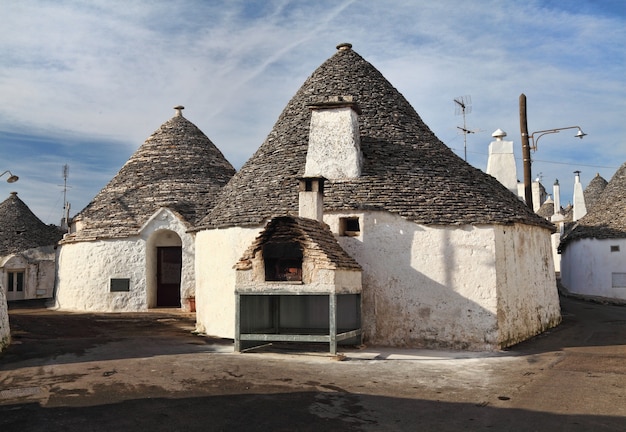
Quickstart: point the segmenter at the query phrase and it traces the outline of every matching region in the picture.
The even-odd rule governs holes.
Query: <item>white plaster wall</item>
[[[497,344],[495,243],[493,229],[489,227],[434,227],[422,226],[385,212],[368,212],[360,214],[325,214],[325,220],[336,233],[341,217],[360,216],[361,234],[355,237],[338,237],[343,248],[361,264],[363,272],[362,317],[366,343],[382,345],[424,347],[444,347],[464,349],[491,349]]]
[[[561,282],[568,291],[577,294],[615,299],[626,300],[626,288],[620,287],[612,288],[612,273],[626,273],[626,239],[581,239],[570,242],[561,257]],[[611,246],[619,246],[619,251],[611,253]]]
[[[11,339],[9,323],[8,309],[7,304],[6,298],[4,293],[4,289],[0,288],[0,353],[9,346]]]
[[[183,254],[181,276],[181,301],[195,295],[195,243],[193,235],[186,233],[186,225],[168,209],[159,209],[142,228],[139,236],[122,239],[112,239],[62,244],[59,249],[56,289],[56,306],[60,309],[94,311],[139,311],[156,306],[156,246],[182,246]],[[110,292],[110,278],[119,278],[130,279],[130,292]]]
[[[551,235],[551,240],[552,254],[554,265],[555,272],[561,272],[561,256],[558,252],[558,247],[560,243],[561,237],[560,232],[556,232]]]
[[[547,302],[545,317],[560,317],[548,230],[539,229],[541,233],[525,228],[513,227],[506,233],[500,227],[486,226],[433,227],[419,225],[387,212],[325,213],[324,220],[335,233],[339,230],[340,218],[359,216],[361,229],[360,235],[352,237],[338,237],[339,244],[362,265],[362,314],[365,342],[377,345],[485,350],[496,349],[502,341],[518,334],[536,332],[532,315],[537,315],[537,304],[525,307],[517,315],[512,312],[531,296],[543,293],[535,300]],[[199,331],[216,336],[232,338],[234,334],[236,272],[232,267],[260,232],[262,227],[252,229],[234,228],[198,232],[196,237],[197,323]],[[499,323],[506,327],[503,333],[498,327],[500,309],[509,312]],[[519,267],[515,264],[521,249],[526,252]],[[532,247],[540,248],[539,265],[535,253],[529,252]],[[512,323],[514,319],[521,319],[529,325]],[[529,274],[518,274],[520,268]]]
[[[255,228],[241,228],[237,227],[202,231],[196,233],[196,314],[197,331],[210,335],[229,338],[234,338],[235,328],[235,293],[236,271],[233,267],[242,256],[244,252],[252,243],[262,230],[263,226]]]
[[[550,231],[537,227],[519,224],[494,227],[497,257],[496,264],[497,271],[499,347],[505,347],[520,342],[557,325],[561,320],[559,300],[552,254],[551,235]]]
[[[94,311],[138,311],[147,309],[146,288],[146,281],[145,240],[136,237],[134,238],[63,244],[60,248],[58,259],[58,268],[56,302],[56,307],[67,310]],[[130,292],[110,292],[110,278],[130,278]]]

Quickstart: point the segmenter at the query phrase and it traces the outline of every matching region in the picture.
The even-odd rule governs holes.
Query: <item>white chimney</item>
[[[299,216],[305,218],[313,219],[323,222],[323,206],[324,184],[324,178],[320,177],[308,177],[299,179]]]
[[[565,217],[561,214],[560,195],[560,185],[558,179],[556,179],[553,187],[554,207],[554,211],[550,221],[555,222],[561,222]]]
[[[496,129],[491,136],[497,139],[489,144],[489,154],[486,172],[494,177],[508,189],[517,196],[518,193],[518,184],[516,170],[516,166],[513,149],[513,141],[503,141],[503,138],[508,134],[500,129]]]
[[[582,185],[580,181],[580,171],[574,171],[575,177],[574,189],[573,198],[573,221],[576,221],[583,217],[587,212],[584,198],[583,189]]]
[[[358,116],[361,112],[351,96],[336,96],[327,101],[310,105],[312,112],[310,124],[309,141],[305,169],[305,177],[322,177],[333,180],[355,178],[359,177],[361,173],[361,156]]]

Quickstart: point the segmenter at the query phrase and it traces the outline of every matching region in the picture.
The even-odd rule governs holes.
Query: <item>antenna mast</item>
[[[63,167],[62,174],[64,179],[63,192],[63,198],[64,204],[63,217],[61,220],[61,228],[64,230],[68,230],[69,226],[69,218],[70,204],[67,200],[67,190],[68,188],[67,184],[67,180],[69,176],[69,165],[65,164]]]
[[[468,130],[466,126],[466,114],[471,113],[471,96],[467,95],[465,96],[461,96],[454,99],[456,109],[454,114],[463,116],[463,127],[457,126],[457,129],[461,130],[464,136],[464,158],[467,162],[467,134],[474,133],[474,131]]]

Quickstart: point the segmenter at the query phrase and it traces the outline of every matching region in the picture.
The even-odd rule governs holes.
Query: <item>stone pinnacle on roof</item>
[[[351,95],[362,113],[358,116],[362,170],[358,178],[327,182],[324,203],[326,211],[378,210],[391,212],[418,223],[435,224],[527,223],[553,229],[553,225],[530,210],[513,194],[492,177],[466,163],[436,137],[405,98],[384,77],[379,71],[352,49],[350,44],[339,44],[336,52],[309,76],[284,109],[265,141],[223,190],[216,207],[197,225],[196,229],[233,226],[257,226],[272,217],[298,212],[297,178],[303,176],[309,140],[309,130],[312,114],[308,106],[343,95]]]
[[[181,114],[183,106],[175,106],[176,114],[157,129],[136,151],[113,178],[74,219],[82,221],[83,229],[69,236],[65,241],[100,238],[118,238],[137,235],[140,227],[160,208],[165,207],[175,212],[190,226],[207,213],[212,206],[219,191],[230,179],[235,171],[220,151],[201,130]]]

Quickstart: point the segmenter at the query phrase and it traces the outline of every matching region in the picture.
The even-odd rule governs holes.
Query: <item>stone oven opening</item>
[[[280,243],[270,243],[263,246],[263,257],[265,265],[265,281],[302,281],[302,265],[303,257],[302,250],[299,244],[295,242],[282,242]]]

